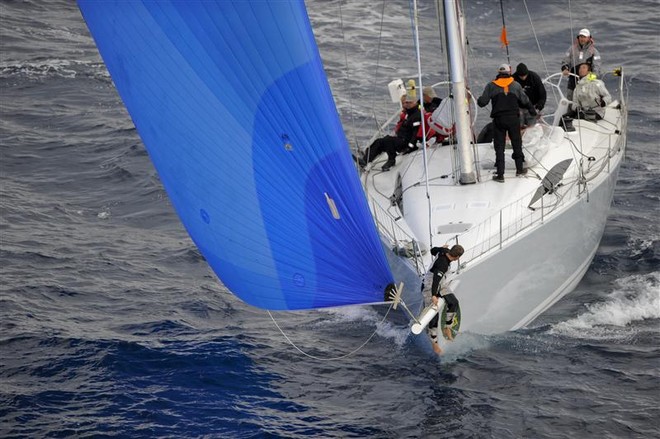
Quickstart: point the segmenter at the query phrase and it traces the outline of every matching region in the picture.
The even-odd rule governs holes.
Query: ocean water
[[[333,438],[651,438],[660,436],[660,157],[658,153],[660,123],[660,4],[654,0],[620,2],[504,1],[512,65],[522,61],[538,73],[555,72],[576,28],[591,28],[608,70],[622,64],[628,74],[630,108],[627,153],[600,248],[581,285],[526,329],[493,336],[463,333],[442,359],[431,356],[403,329],[389,323],[370,307],[272,315],[244,304],[228,292],[214,276],[180,224],[73,1],[7,0],[0,2],[0,330],[0,438],[76,437]],[[347,135],[353,144],[365,142],[376,125],[394,110],[386,94],[389,80],[417,76],[407,1],[376,3],[314,0],[306,2]],[[472,89],[480,90],[507,56],[498,41],[501,21],[498,1],[466,1]],[[431,1],[420,2],[421,50],[428,82],[444,79],[446,68]]]

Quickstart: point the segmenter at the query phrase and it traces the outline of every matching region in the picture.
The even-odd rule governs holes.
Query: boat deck
[[[457,183],[458,175],[454,173],[452,163],[457,159],[454,145],[435,145],[426,149],[428,177],[427,184],[423,150],[397,157],[397,164],[389,171],[383,172],[379,169],[387,158],[384,154],[377,158],[362,175],[364,185],[376,217],[386,210],[401,235],[408,235],[418,241],[425,265],[431,262],[427,250],[432,246],[452,245],[460,234],[460,242],[467,250],[466,260],[475,258],[502,243],[535,222],[540,221],[562,202],[562,197],[548,194],[529,208],[530,202],[551,167],[565,159],[573,160],[562,181],[565,190],[579,191],[578,182],[582,180],[581,172],[587,174],[602,165],[617,138],[616,123],[620,115],[615,102],[608,109],[605,119],[597,123],[580,120],[574,121],[574,126],[581,128],[572,133],[541,123],[524,131],[523,143],[528,175],[516,177],[516,170],[509,145],[505,153],[505,184],[491,180],[496,165],[492,143],[477,144],[476,149],[478,182],[474,184],[462,185]],[[401,194],[399,203],[393,205],[392,196],[398,190]],[[600,134],[586,139],[579,138],[586,131]],[[584,172],[578,167],[581,160],[584,165]]]

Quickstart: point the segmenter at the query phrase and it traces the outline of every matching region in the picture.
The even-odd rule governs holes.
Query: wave
[[[110,76],[105,66],[102,62],[88,61],[81,61],[58,59],[44,59],[44,60],[4,62],[0,63],[0,78],[26,77],[31,78],[56,77],[74,79],[80,75],[97,79],[110,83],[111,81]]]
[[[660,319],[660,271],[647,274],[630,276],[616,280],[614,291],[605,302],[586,305],[588,311],[570,320],[556,324],[548,333],[583,339],[628,339],[634,332],[634,323],[652,319]]]

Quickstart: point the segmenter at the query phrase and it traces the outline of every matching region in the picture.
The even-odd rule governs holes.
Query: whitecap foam
[[[3,76],[24,75],[28,77],[37,77],[53,75],[57,75],[68,78],[76,78],[76,71],[70,68],[72,62],[68,60],[54,59],[50,59],[37,62],[25,62],[10,64],[6,63],[0,64],[0,74]]]
[[[76,77],[80,71],[90,72],[95,78],[103,80],[110,78],[105,65],[96,61],[75,61],[63,59],[46,59],[38,61],[5,61],[0,63],[0,76],[4,77],[21,75],[30,78],[36,78],[52,76],[57,76],[71,79]]]
[[[641,255],[648,250],[652,248],[654,242],[658,240],[658,237],[654,237],[636,238],[630,237],[627,244],[630,249],[631,253],[630,257],[636,257]]]
[[[650,319],[660,319],[660,272],[649,273],[649,274],[629,276],[616,281],[614,290],[607,301],[593,304],[587,305],[588,311],[570,320],[556,324],[549,332],[577,338],[601,339],[626,338],[631,335],[630,323]]]
[[[334,316],[333,322],[364,322],[376,325],[376,334],[381,337],[391,340],[399,347],[402,347],[406,342],[410,333],[409,329],[394,325],[387,321],[384,315],[371,308],[365,307],[343,307],[339,308],[331,308],[326,311]]]
[[[445,341],[441,342],[443,352],[439,357],[443,363],[453,362],[468,357],[472,352],[488,348],[491,344],[488,336],[466,332],[464,333],[459,333],[457,337],[451,342]]]

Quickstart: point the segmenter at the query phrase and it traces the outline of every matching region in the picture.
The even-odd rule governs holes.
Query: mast
[[[470,126],[470,119],[466,88],[464,66],[463,36],[459,24],[460,17],[456,0],[444,0],[444,14],[448,55],[450,70],[450,79],[452,83],[453,100],[455,113],[456,130],[460,167],[460,176],[459,183],[464,184],[472,184],[476,182],[476,176],[472,146],[472,136]]]

